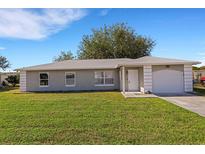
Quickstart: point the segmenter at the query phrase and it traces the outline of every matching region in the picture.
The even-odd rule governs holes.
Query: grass
[[[61,93],[21,93],[16,89],[8,91],[8,89],[0,92],[0,144],[205,144],[205,118],[176,106],[158,98],[140,98],[126,99],[118,92],[107,92]]]
[[[205,96],[205,86],[204,86],[200,84],[195,84],[194,87],[194,91],[199,95]]]

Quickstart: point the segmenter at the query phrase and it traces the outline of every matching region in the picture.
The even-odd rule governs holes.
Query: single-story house
[[[153,93],[174,93],[191,92],[193,89],[192,66],[201,62],[195,61],[172,59],[148,56],[145,56],[137,59],[122,58],[120,59],[100,59],[78,60],[68,60],[60,62],[56,62],[47,64],[28,67],[18,69],[20,72],[20,90],[23,91],[77,91],[110,90],[119,90],[123,92],[132,91],[138,91],[144,93],[152,92]]]

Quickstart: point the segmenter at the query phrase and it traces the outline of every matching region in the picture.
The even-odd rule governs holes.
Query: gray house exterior
[[[120,59],[101,59],[79,60],[70,60],[41,65],[34,66],[18,69],[20,72],[20,90],[23,91],[86,91],[115,90],[119,90],[123,92],[132,91],[136,91],[144,93],[150,92],[155,93],[175,93],[190,92],[193,90],[192,65],[201,63],[200,62],[194,61],[171,59],[150,56],[146,56],[141,58],[135,59],[124,58]]]

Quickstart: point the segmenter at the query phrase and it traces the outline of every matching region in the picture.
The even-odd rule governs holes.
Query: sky
[[[52,62],[53,58],[58,55],[61,51],[66,51],[71,50],[74,55],[77,55],[78,48],[83,35],[90,35],[93,28],[99,28],[106,24],[107,25],[111,25],[117,23],[124,22],[135,30],[137,34],[149,37],[156,41],[156,45],[151,52],[152,56],[156,56],[170,58],[183,59],[201,61],[203,66],[205,63],[205,9],[0,9],[0,55],[7,57],[11,64],[11,67],[7,70],[12,70],[18,68]]]

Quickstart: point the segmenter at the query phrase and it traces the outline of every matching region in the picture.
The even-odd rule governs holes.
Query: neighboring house
[[[19,75],[19,73],[17,72],[0,72],[0,86],[1,86],[3,81],[8,84],[9,83],[5,80],[8,76],[15,75]]]
[[[200,79],[203,77],[205,77],[205,68],[202,67],[196,70],[193,70],[193,77],[195,82],[200,82]]]
[[[192,65],[201,63],[196,61],[192,61],[162,58],[149,56],[146,56],[141,58],[135,59],[121,58],[123,59],[101,59],[79,60],[69,60],[60,62],[56,62],[48,64],[40,65],[18,69],[20,72],[20,90],[23,91],[82,91],[86,90],[90,91],[95,90],[120,90],[124,92],[129,91],[139,91],[143,93],[151,92],[156,93],[175,93],[190,92],[193,90],[192,69]]]

